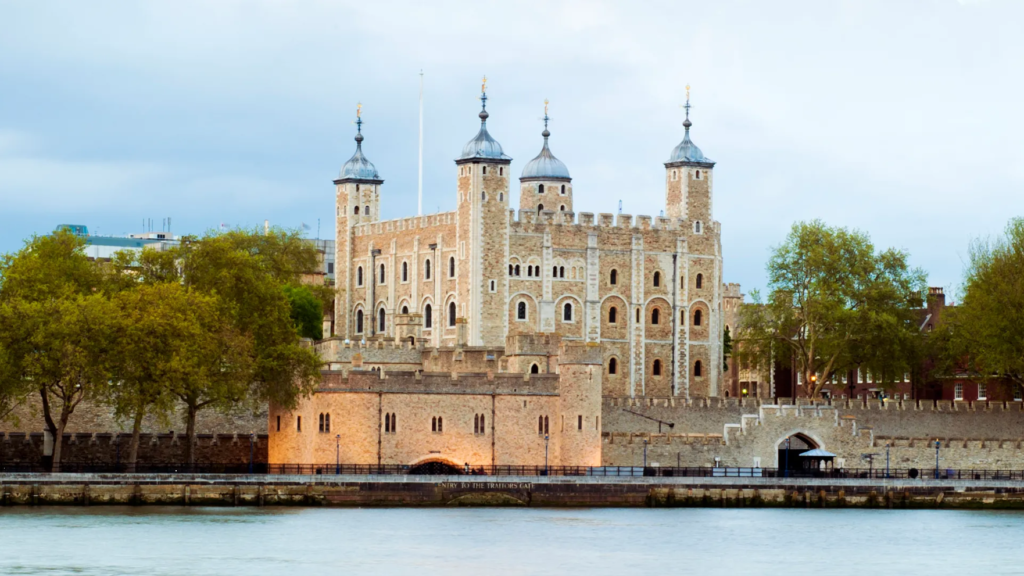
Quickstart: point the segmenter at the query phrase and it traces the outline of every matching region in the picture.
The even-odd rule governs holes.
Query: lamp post
[[[890,476],[890,443],[886,443],[886,473],[885,477],[888,479]]]
[[[935,445],[936,454],[935,475],[935,479],[939,479],[939,461],[940,441],[936,438]]]
[[[545,433],[545,460],[544,475],[547,476],[548,474],[548,464],[549,442],[549,435]]]
[[[784,477],[788,477],[788,463],[789,453],[791,449],[791,437],[787,437],[786,441],[787,447],[785,456],[784,473]]]
[[[340,434],[336,434],[336,475],[340,474]]]
[[[250,456],[249,467],[248,471],[250,475],[253,473],[254,461],[254,453],[255,433],[251,431],[250,436]]]

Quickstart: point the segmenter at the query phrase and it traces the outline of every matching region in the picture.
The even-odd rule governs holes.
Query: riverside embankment
[[[295,506],[485,506],[584,507],[819,507],[1024,509],[1024,482],[992,480],[913,480],[734,478],[612,478],[578,477],[341,475],[337,476],[272,475],[76,474],[1,474],[0,479],[0,505],[78,505]]]

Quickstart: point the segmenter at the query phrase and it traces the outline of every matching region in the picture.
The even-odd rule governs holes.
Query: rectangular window
[[[583,428],[583,417],[584,416],[580,415],[578,417],[578,430],[582,430]]]
[[[954,387],[954,400],[963,400],[963,383],[956,383]]]
[[[496,291],[496,282],[495,280],[491,280],[490,283],[490,292],[495,293]]]
[[[987,384],[978,384],[978,400],[987,400]]]
[[[329,274],[333,274],[334,272],[334,263],[332,262],[328,262],[327,265],[327,273]]]
[[[300,432],[301,432],[301,416],[298,416],[297,419],[297,431]]]
[[[278,415],[276,418],[276,431],[280,432],[281,426],[281,417]]]

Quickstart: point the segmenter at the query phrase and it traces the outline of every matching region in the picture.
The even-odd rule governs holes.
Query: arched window
[[[536,363],[531,366],[530,373],[533,374],[538,374],[539,372],[539,367]]]
[[[432,432],[437,432],[437,418],[432,416],[432,420],[431,427]]]
[[[694,364],[694,377],[698,377],[702,376],[702,363],[700,360],[696,360]]]
[[[543,194],[544,192],[544,186],[543,184],[539,184],[538,187],[538,194]]]
[[[617,359],[613,357],[609,359],[608,367],[608,371],[609,375],[613,375],[617,374]]]
[[[538,213],[542,212],[544,210],[544,206],[543,204],[539,204],[538,207]]]
[[[486,196],[486,192],[481,192],[481,199],[484,203],[485,202],[487,198]]]
[[[297,416],[297,421],[296,419],[297,425],[297,432],[301,432],[302,428],[301,427],[301,423],[302,421],[301,416]]]
[[[701,222],[697,220],[694,224],[694,231],[697,235],[701,233]]]
[[[700,179],[701,178],[701,174],[700,170],[696,170],[696,179]]]
[[[325,418],[323,413],[319,413],[319,432],[323,433],[325,430]]]
[[[637,308],[636,311],[636,322],[638,323],[641,321],[640,314],[641,313],[640,308]]]
[[[474,415],[474,434],[479,434],[480,428],[479,415]]]
[[[658,359],[653,360],[652,373],[655,376],[661,376],[661,361]]]
[[[385,308],[380,308],[378,315],[378,330],[381,334],[385,332]]]
[[[430,280],[431,276],[431,261],[427,258],[424,263],[424,272],[425,276],[424,276],[426,280]]]
[[[519,277],[521,274],[520,265],[516,264],[518,265],[515,265],[514,274],[514,276]]]
[[[363,324],[364,320],[363,315],[363,310],[357,310],[356,315],[356,333],[362,333],[364,329]]]
[[[517,304],[517,320],[527,320],[527,306],[525,302],[521,301]]]
[[[396,434],[397,430],[397,423],[396,414],[392,413],[391,416],[391,432]]]
[[[560,205],[560,211],[564,212],[566,210],[566,206],[563,204],[564,205]]]
[[[702,281],[703,279],[702,274],[698,273],[696,276],[695,283],[697,289],[701,289],[702,287]]]
[[[539,416],[538,419],[538,434],[543,434],[544,432],[544,420],[543,416]]]
[[[568,322],[572,322],[572,317],[573,311],[572,304],[568,302],[563,305],[563,321]]]
[[[439,432],[443,432],[443,417],[439,416],[437,418],[437,431]]]
[[[324,429],[325,427],[325,433],[330,433],[330,414],[328,413],[326,414],[325,415],[325,424]]]
[[[450,302],[448,312],[449,317],[448,322],[450,327],[455,327],[456,323],[456,306],[454,302]]]
[[[368,217],[370,216],[370,208],[367,204],[364,208],[364,215]]]
[[[558,268],[559,267],[555,266],[552,271],[552,277],[557,278],[558,276]]]
[[[355,215],[359,215],[359,212],[360,210],[358,206],[355,206],[354,209],[354,213]]]
[[[357,269],[357,286],[362,286],[363,284],[363,269],[360,265]]]
[[[450,257],[449,264],[449,277],[454,279],[455,275],[455,259],[454,257]]]
[[[658,308],[654,308],[651,313],[651,325],[655,325],[659,324],[660,316],[660,311]]]
[[[565,278],[565,268],[566,267],[562,266],[560,267],[559,268],[559,277],[561,278]]]
[[[379,268],[379,283],[381,284],[385,284],[386,280],[385,271],[386,273],[385,265],[381,264]]]
[[[694,313],[693,320],[693,325],[696,326],[700,326],[702,323],[702,311],[697,309]]]
[[[560,191],[561,195],[565,195],[566,193],[566,185],[562,184],[561,187]]]
[[[660,286],[660,282],[661,276],[659,271],[655,271],[653,275],[653,286],[656,287]]]
[[[428,329],[432,328],[432,308],[429,303],[424,306],[424,328]]]
[[[481,435],[486,433],[485,416],[484,414],[480,414],[479,419],[480,417],[479,424],[480,431]]]
[[[403,261],[402,266],[402,282],[407,282],[408,280],[408,263]]]
[[[608,322],[612,324],[616,323],[617,319],[617,308],[613,306],[609,308],[608,318]]]
[[[390,433],[391,431],[391,415],[389,414],[385,414],[384,423],[385,429],[385,433]]]
[[[614,269],[610,271],[610,284],[612,285],[616,285],[617,283],[617,270]]]
[[[401,314],[408,314],[409,312],[408,306],[404,305],[403,305],[401,310]]]

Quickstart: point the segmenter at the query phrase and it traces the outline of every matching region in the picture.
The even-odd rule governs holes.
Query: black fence
[[[920,469],[850,468],[830,470],[788,470],[772,468],[733,467],[639,467],[611,466],[595,467],[483,465],[479,466],[468,465],[458,466],[433,462],[422,465],[314,464],[219,464],[215,463],[181,464],[137,464],[132,471],[124,464],[117,465],[90,463],[66,462],[61,464],[59,473],[100,473],[269,475],[438,475],[595,477],[683,477],[706,478],[808,478],[875,479],[1009,480],[1024,481],[1024,470],[962,469]],[[54,471],[39,464],[0,463],[0,473],[49,473]]]

